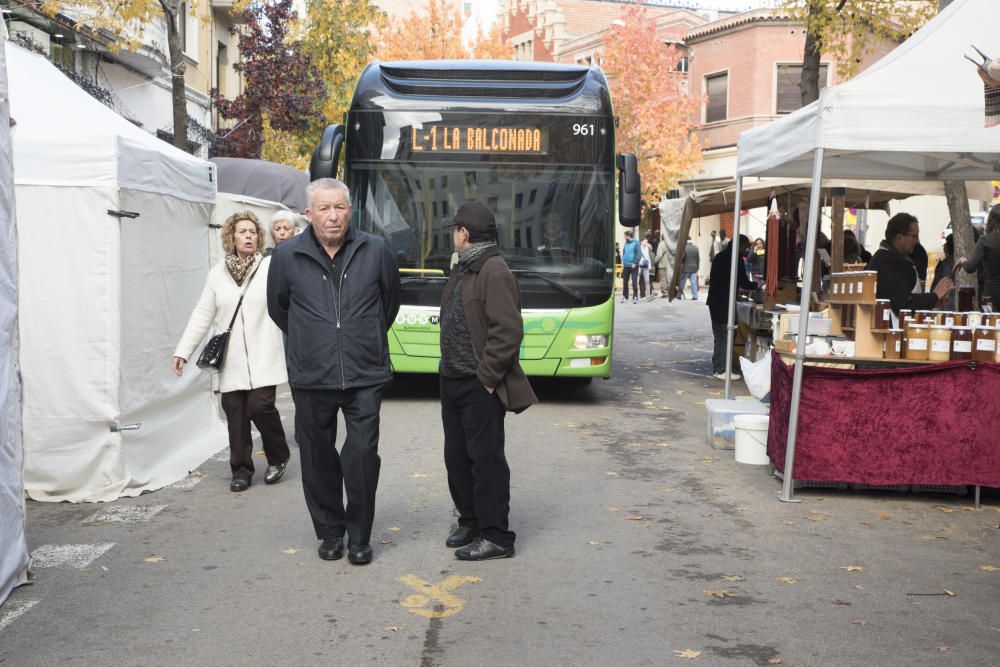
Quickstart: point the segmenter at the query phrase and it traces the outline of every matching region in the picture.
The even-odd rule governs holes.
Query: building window
[[[705,88],[708,100],[705,115],[705,122],[709,123],[726,120],[727,116],[728,86],[728,73],[721,73],[705,77]]]
[[[801,94],[801,84],[802,64],[777,64],[776,100],[775,105],[776,113],[783,114],[792,112],[802,107]],[[819,89],[821,90],[827,86],[828,64],[821,64],[818,78]]]
[[[689,73],[689,60],[687,56],[682,56],[674,65],[671,71],[675,72],[684,73]]]

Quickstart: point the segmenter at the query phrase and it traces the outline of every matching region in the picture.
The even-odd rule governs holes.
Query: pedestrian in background
[[[378,451],[380,410],[383,385],[392,379],[387,333],[400,310],[400,278],[392,253],[382,238],[351,228],[350,192],[345,184],[332,178],[314,180],[306,189],[310,229],[280,244],[273,255],[267,290],[269,315],[286,335],[288,374],[296,410],[296,438],[299,443],[305,499],[320,544],[319,557],[331,561],[343,557],[345,532],[348,539],[348,561],[359,566],[372,561],[370,541],[380,466]],[[336,451],[337,417],[342,410],[347,434],[340,454]],[[342,499],[346,489],[347,510]]]
[[[719,252],[720,248],[720,244],[717,236],[717,232],[714,230],[710,232],[709,255],[710,265],[713,260],[714,262],[715,255]]]
[[[251,431],[251,421],[261,434],[263,448],[268,465],[265,475],[265,484],[276,483],[284,473],[290,454],[279,413],[275,405],[276,386],[287,381],[282,334],[267,315],[266,292],[270,259],[262,257],[260,250],[264,242],[264,228],[252,211],[243,211],[231,215],[222,226],[221,235],[225,258],[210,271],[201,296],[190,317],[172,360],[173,372],[180,377],[187,362],[212,325],[217,332],[226,331],[242,295],[243,299],[231,330],[219,376],[222,409],[226,416],[229,438],[231,478],[230,491],[241,492],[249,487],[255,472]]]
[[[622,249],[622,261],[623,269],[622,273],[623,295],[621,303],[627,302],[629,298],[629,284],[631,281],[632,291],[632,303],[638,303],[638,275],[639,261],[641,256],[639,244],[634,237],[634,233],[630,230],[626,230],[624,234],[625,236],[625,243]]]
[[[711,266],[709,288],[707,299],[714,338],[714,344],[712,360],[713,377],[724,380],[729,366],[727,359],[727,341],[728,311],[730,303],[735,299],[736,295],[730,293],[730,278],[733,244],[729,242],[715,257]],[[757,290],[757,285],[749,279],[743,258],[750,247],[749,237],[741,234],[738,242],[737,289]],[[732,371],[731,379],[740,379],[740,375]]]
[[[956,260],[956,265],[969,273],[974,273],[981,268],[985,279],[983,285],[982,296],[991,298],[993,311],[997,312],[1000,308],[1000,205],[994,205],[988,215],[985,233],[977,240],[972,257],[967,259],[963,257]]]
[[[444,454],[450,493],[459,514],[458,524],[446,538],[446,547],[455,548],[457,559],[474,561],[513,557],[516,534],[509,529],[510,472],[504,451],[504,419],[507,411],[520,412],[538,401],[517,359],[524,334],[518,283],[497,248],[497,229],[493,212],[479,202],[466,202],[458,210],[451,225],[455,250],[460,258],[445,287],[440,308],[440,392],[444,440]]]
[[[649,241],[649,234],[647,233],[640,243],[640,251],[641,255],[639,265],[639,276],[640,298],[647,300],[652,298],[651,282],[650,275],[652,268],[652,250]]]
[[[698,295],[699,283],[698,272],[700,268],[700,251],[690,238],[688,238],[685,248],[680,279],[679,294],[683,295],[684,286],[686,282],[690,282],[691,299],[697,301]]]
[[[270,223],[270,230],[273,246],[264,250],[264,255],[268,256],[273,252],[273,248],[294,236],[297,230],[296,220],[296,216],[293,212],[286,210],[278,210],[271,216]]]

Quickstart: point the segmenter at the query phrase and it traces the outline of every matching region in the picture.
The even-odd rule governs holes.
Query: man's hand
[[[954,288],[954,284],[950,277],[943,277],[938,283],[933,290],[933,292],[938,298],[939,303],[944,300],[947,294]]]
[[[172,360],[172,370],[178,378],[182,376],[183,369],[186,363],[186,360],[180,357],[174,356]]]

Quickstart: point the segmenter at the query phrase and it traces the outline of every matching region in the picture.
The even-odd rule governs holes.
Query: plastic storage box
[[[735,448],[735,428],[733,422],[734,416],[738,414],[769,414],[769,408],[755,399],[706,399],[705,404],[707,411],[707,443],[714,448],[730,450]]]

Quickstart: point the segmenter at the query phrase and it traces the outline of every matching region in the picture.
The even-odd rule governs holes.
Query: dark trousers
[[[269,386],[250,390],[241,390],[221,393],[221,405],[226,416],[229,436],[230,456],[230,464],[233,478],[250,480],[254,474],[251,422],[256,426],[261,435],[263,448],[269,465],[278,465],[287,461],[291,457],[279,413],[275,406],[276,386]]]
[[[304,495],[317,537],[323,539],[341,537],[347,532],[349,544],[369,544],[374,519],[375,501],[380,468],[378,451],[380,408],[382,397],[381,385],[347,390],[316,390],[292,389],[296,412],[295,420],[296,436],[300,451]],[[346,437],[340,453],[336,451],[337,418],[339,410],[343,411],[346,428]],[[346,512],[343,498],[345,489],[347,498]]]
[[[633,296],[638,296],[638,285],[639,269],[630,265],[625,265],[622,270],[623,298],[627,300],[629,297],[629,283],[631,280],[632,292]]]
[[[726,356],[727,334],[727,323],[712,321],[712,328],[714,339],[714,343],[712,361],[713,373],[725,373],[727,370]]]
[[[445,436],[444,453],[450,492],[459,514],[459,525],[478,526],[483,537],[501,546],[512,546],[515,540],[515,533],[508,529],[510,489],[510,472],[504,453],[504,419],[507,412],[495,394],[490,394],[476,377],[457,379],[440,377],[443,431]]]

